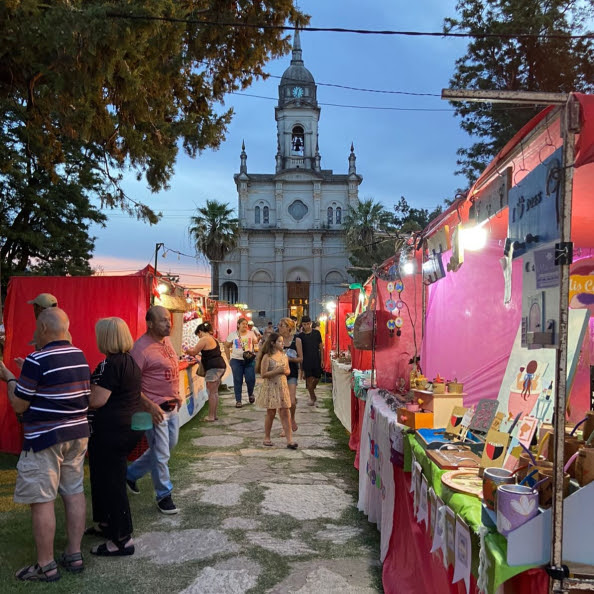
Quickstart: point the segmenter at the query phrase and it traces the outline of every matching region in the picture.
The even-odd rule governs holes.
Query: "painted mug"
[[[511,471],[504,468],[489,467],[484,470],[483,477],[483,500],[487,508],[496,512],[496,497],[497,487],[502,484],[515,484],[515,477],[513,476]]]
[[[497,489],[497,530],[504,536],[523,525],[539,513],[538,504],[538,492],[529,487],[520,485],[502,484]]]
[[[585,447],[580,450],[576,463],[576,477],[581,488],[594,481],[594,448],[590,447]]]
[[[543,508],[548,508],[552,506],[553,496],[554,496],[553,489],[553,480],[554,468],[539,468],[538,475],[538,480],[539,484],[537,488],[539,495],[539,505]],[[569,493],[570,479],[570,473],[564,473],[563,490],[563,498],[567,497]]]

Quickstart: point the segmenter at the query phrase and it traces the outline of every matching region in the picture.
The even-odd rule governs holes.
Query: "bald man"
[[[6,381],[9,400],[16,413],[22,414],[24,433],[23,450],[19,458],[14,498],[15,502],[29,504],[32,512],[33,531],[37,552],[37,562],[18,571],[15,576],[22,581],[57,581],[60,577],[53,549],[55,526],[54,502],[59,492],[64,502],[66,516],[67,548],[58,561],[66,571],[77,573],[84,569],[81,551],[81,541],[85,525],[85,499],[83,489],[83,466],[89,434],[87,417],[90,388],[90,370],[83,352],[70,344],[68,331],[69,321],[65,312],[55,306],[41,312],[37,319],[35,334],[38,349],[25,358],[19,380],[0,362],[0,379]]]

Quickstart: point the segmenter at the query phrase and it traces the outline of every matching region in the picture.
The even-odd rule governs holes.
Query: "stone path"
[[[196,418],[181,429],[180,442],[170,461],[174,486],[173,498],[181,513],[170,516],[160,514],[155,505],[150,476],[137,482],[142,494],[130,497],[135,529],[136,555],[123,558],[95,558],[86,551],[99,540],[87,537],[83,541],[86,569],[80,576],[64,574],[53,592],[138,592],[200,594],[371,594],[382,591],[379,558],[379,533],[356,508],[358,480],[353,464],[353,453],[348,450],[346,433],[330,411],[331,385],[319,387],[320,406],[308,407],[306,391],[299,387],[297,417],[299,428],[295,435],[299,450],[285,449],[286,440],[279,437],[280,423],[276,419],[272,433],[274,448],[262,446],[264,411],[251,406],[235,409],[232,393],[222,393],[218,423],[211,424]]]

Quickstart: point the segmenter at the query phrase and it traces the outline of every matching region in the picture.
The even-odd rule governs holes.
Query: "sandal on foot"
[[[236,402],[236,403],[235,407],[238,408],[242,408],[242,403],[240,402]]]
[[[250,398],[249,396],[249,404],[254,404],[255,402],[255,397],[251,396]]]
[[[15,574],[16,578],[23,581],[54,582],[57,581],[61,578],[60,572],[59,574],[57,563],[53,560],[45,566],[40,566],[36,563],[35,565],[23,567]],[[52,575],[48,575],[48,572],[54,571],[55,569],[56,573]]]
[[[126,543],[130,541],[129,539],[124,542],[113,542],[118,548],[114,551],[108,549],[107,542],[97,546],[91,549],[91,554],[99,556],[124,556],[133,555],[135,551],[134,544],[126,546]]]
[[[72,573],[81,573],[84,569],[83,557],[81,552],[71,554],[63,553],[60,558],[59,561],[60,566],[66,570]],[[80,562],[80,565],[75,563]]]
[[[273,442],[270,440],[265,440],[264,442],[263,440],[263,445],[267,447],[271,447],[273,446]]]
[[[210,419],[206,417],[204,419],[205,422],[211,423],[217,421],[215,420],[219,420],[217,418],[213,419]]]
[[[287,447],[289,449],[296,450],[298,448],[298,444],[294,442],[287,444],[286,448]]]

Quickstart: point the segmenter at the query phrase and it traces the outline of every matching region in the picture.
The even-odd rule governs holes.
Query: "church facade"
[[[356,159],[352,144],[348,161],[348,173],[335,175],[332,170],[322,169],[318,140],[318,125],[321,111],[317,101],[317,88],[313,76],[304,66],[299,34],[296,30],[294,39],[291,64],[284,73],[279,86],[279,100],[274,112],[277,125],[277,148],[275,173],[255,174],[248,171],[246,150],[243,144],[239,172],[234,176],[238,193],[238,216],[240,223],[240,237],[238,247],[219,264],[219,298],[234,303],[246,303],[253,312],[253,320],[258,325],[289,315],[315,317],[323,311],[323,301],[342,293],[349,278],[347,270],[349,264],[344,241],[343,221],[349,207],[358,204],[358,190],[363,178],[356,172]]]

